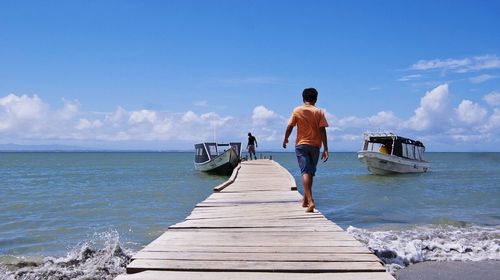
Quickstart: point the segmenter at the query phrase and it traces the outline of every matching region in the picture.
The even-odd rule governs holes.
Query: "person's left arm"
[[[328,123],[324,114],[322,110],[321,113],[320,121],[319,125],[320,129],[320,134],[324,150],[323,151],[321,158],[325,162],[327,161],[329,157],[328,144],[326,127],[328,127]]]
[[[327,135],[326,131],[326,127],[320,127],[320,134],[322,139],[323,147],[323,152],[321,158],[324,161],[322,162],[326,162],[327,161],[329,157],[328,146]]]

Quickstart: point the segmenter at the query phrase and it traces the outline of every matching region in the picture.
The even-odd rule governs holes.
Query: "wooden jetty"
[[[319,212],[306,213],[299,203],[302,197],[296,190],[295,181],[288,171],[272,160],[256,160],[241,163],[235,170],[229,180],[214,189],[214,193],[197,205],[189,216],[183,221],[169,227],[166,232],[133,256],[133,260],[127,267],[127,275],[120,275],[115,279],[124,280],[149,279],[153,280],[166,279],[302,279],[339,279],[348,280],[361,279],[384,280],[394,279],[385,269],[378,258],[369,251],[365,246]]]

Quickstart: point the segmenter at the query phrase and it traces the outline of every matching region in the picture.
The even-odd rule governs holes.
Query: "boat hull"
[[[230,175],[235,167],[239,164],[239,158],[236,152],[232,149],[228,149],[228,150],[216,157],[209,161],[202,163],[195,163],[195,169],[200,171],[218,174],[225,175]]]
[[[429,162],[407,159],[391,155],[370,151],[359,151],[358,154],[358,159],[362,162],[367,165],[368,169],[372,174],[381,175],[397,174],[412,173],[424,173],[429,171]]]

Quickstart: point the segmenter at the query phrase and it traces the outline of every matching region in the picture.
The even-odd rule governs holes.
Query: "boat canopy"
[[[390,133],[366,133],[365,136],[365,140],[363,150],[367,151],[371,150],[375,150],[374,143],[378,144],[379,152],[394,155],[400,157],[417,160],[423,161],[424,157],[425,147],[422,142],[407,138],[403,137]]]
[[[423,143],[422,142],[403,137],[395,135],[381,136],[378,135],[374,136],[369,136],[369,142],[377,143],[381,143],[382,144],[388,141],[393,141],[398,142],[404,144],[409,144],[420,147],[424,147]]]
[[[230,142],[229,144],[210,142],[195,144],[195,163],[201,163],[209,161],[225,152],[226,151],[231,148],[235,150],[238,157],[240,157],[241,149],[241,142]]]

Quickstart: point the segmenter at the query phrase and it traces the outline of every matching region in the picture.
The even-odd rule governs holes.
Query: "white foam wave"
[[[397,270],[414,263],[425,261],[469,261],[500,260],[500,227],[488,227],[472,226],[460,227],[449,225],[439,225],[437,226],[418,226],[410,229],[400,230],[371,230],[356,228],[351,226],[346,230],[360,241],[367,245],[371,251],[375,253],[385,264],[388,271],[394,274]]]
[[[126,266],[130,261],[132,253],[130,250],[124,249],[120,246],[119,234],[115,231],[94,234],[91,240],[83,243],[73,249],[64,257],[59,258],[51,257],[45,257],[42,262],[31,261],[25,258],[19,258],[14,262],[0,264],[0,279],[6,280],[49,279],[47,280],[72,279],[88,280],[95,279],[113,279],[119,274],[125,273]]]

